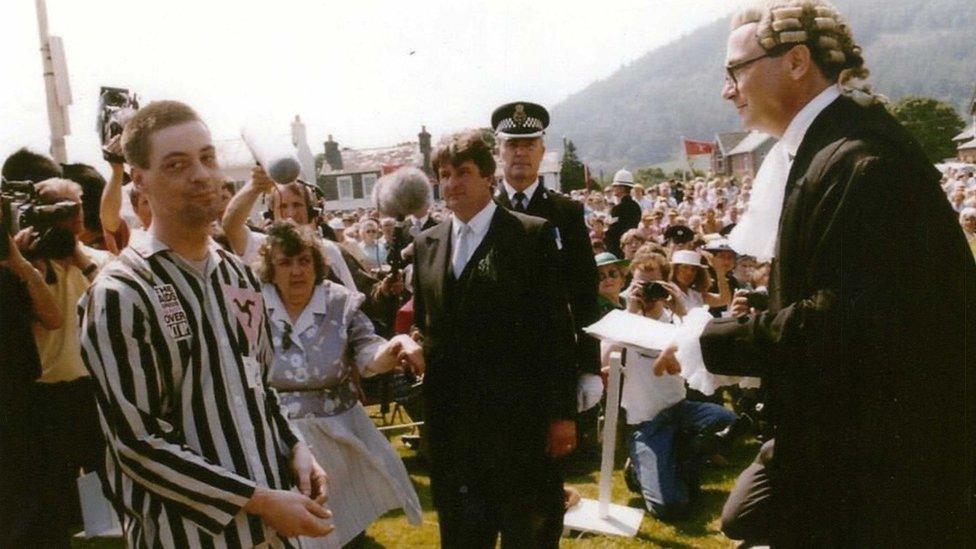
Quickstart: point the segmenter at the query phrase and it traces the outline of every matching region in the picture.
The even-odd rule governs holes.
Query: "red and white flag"
[[[714,143],[706,141],[698,141],[686,139],[683,139],[684,148],[686,156],[705,155],[711,155],[714,151]]]

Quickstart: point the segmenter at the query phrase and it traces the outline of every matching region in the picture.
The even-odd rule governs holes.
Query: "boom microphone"
[[[376,182],[373,191],[373,198],[376,208],[384,215],[401,220],[410,215],[421,215],[428,208],[432,197],[432,191],[430,183],[423,171],[413,167],[402,167],[392,173],[382,177]]]
[[[277,183],[283,185],[291,183],[298,179],[301,174],[301,166],[293,150],[281,144],[273,143],[266,139],[260,138],[252,132],[242,129],[241,136],[244,142],[259,165],[264,167],[269,177]]]

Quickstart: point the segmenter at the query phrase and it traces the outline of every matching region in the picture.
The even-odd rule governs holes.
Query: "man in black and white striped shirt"
[[[137,112],[123,133],[123,147],[136,187],[148,197],[154,220],[145,238],[134,242],[102,272],[81,302],[83,359],[96,382],[100,419],[108,445],[105,482],[117,509],[125,515],[127,541],[130,547],[239,547],[288,545],[286,538],[299,535],[322,536],[333,530],[324,507],[326,476],[279,409],[276,393],[264,384],[272,352],[269,327],[258,283],[249,270],[234,256],[218,248],[209,237],[209,226],[219,213],[221,180],[210,132],[192,109],[178,102],[154,102]],[[294,482],[302,493],[287,490]]]

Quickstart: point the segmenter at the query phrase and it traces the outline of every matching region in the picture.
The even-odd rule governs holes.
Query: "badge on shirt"
[[[231,285],[223,285],[225,300],[228,304],[228,308],[232,311],[249,341],[253,344],[257,342],[257,336],[263,320],[264,305],[261,293],[250,288],[242,288]]]
[[[176,291],[172,284],[162,284],[154,287],[157,299],[163,311],[163,321],[171,336],[177,341],[185,340],[192,336],[187,316],[180,302]]]

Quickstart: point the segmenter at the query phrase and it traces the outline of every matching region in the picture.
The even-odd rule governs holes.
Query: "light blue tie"
[[[460,224],[459,232],[456,244],[453,262],[453,270],[456,278],[460,278],[469,257],[469,251],[471,227],[466,224]]]

